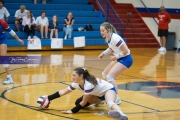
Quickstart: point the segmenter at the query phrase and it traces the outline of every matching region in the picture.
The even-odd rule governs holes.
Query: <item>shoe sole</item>
[[[2,83],[6,85],[7,85],[15,83],[13,82],[9,83]]]
[[[115,110],[112,110],[108,112],[108,115],[113,118],[119,118],[119,120],[128,120],[128,117],[126,116],[121,116],[119,112]]]
[[[120,100],[119,102],[114,102],[118,105],[120,105],[122,101]]]

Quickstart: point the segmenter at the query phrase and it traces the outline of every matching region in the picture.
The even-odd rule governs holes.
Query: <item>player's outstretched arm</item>
[[[13,36],[18,42],[20,42],[23,46],[24,42],[24,41],[20,39],[19,38],[16,34]]]
[[[90,104],[88,102],[89,98],[90,100],[91,94],[85,95],[87,94],[84,94],[83,99],[80,103],[70,110],[66,110],[62,111],[62,113],[69,114],[76,113],[81,109],[87,104]]]

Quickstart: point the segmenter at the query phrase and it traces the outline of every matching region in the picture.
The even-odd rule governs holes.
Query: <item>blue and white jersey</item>
[[[108,41],[108,45],[109,47],[112,51],[114,55],[118,54],[122,51],[119,49],[123,44],[125,44],[124,40],[117,34],[113,33],[112,32],[110,40]],[[125,56],[129,55],[130,54],[130,50],[128,48],[128,52]]]
[[[74,83],[74,82],[70,85],[69,85],[68,89],[71,90],[71,91],[76,89],[76,88],[84,92],[85,95],[91,94],[92,95],[100,97],[104,95],[106,91],[111,89],[112,87],[113,89],[113,85],[109,83],[104,80],[102,80],[98,78],[96,78],[96,79],[98,83],[96,87],[91,83],[86,80],[84,80],[84,88],[81,87],[78,83]]]

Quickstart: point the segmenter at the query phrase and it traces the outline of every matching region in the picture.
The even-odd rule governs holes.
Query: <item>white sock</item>
[[[120,115],[123,116],[127,116],[121,111],[119,111]]]
[[[7,78],[11,78],[11,75],[7,75]]]

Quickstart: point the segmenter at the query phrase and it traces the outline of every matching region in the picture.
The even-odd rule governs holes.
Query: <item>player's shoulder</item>
[[[118,40],[123,40],[118,34],[114,33],[113,32],[112,39],[111,37],[112,41],[118,41],[116,40],[120,41]]]
[[[85,82],[84,87],[86,88],[90,88],[94,87],[94,85],[85,79]]]

